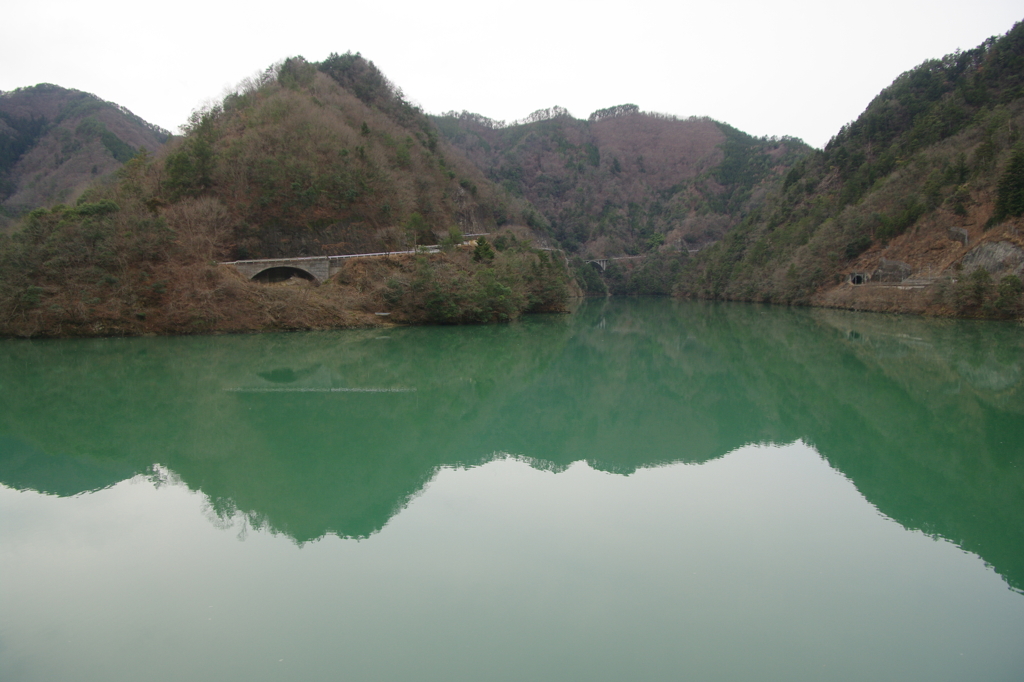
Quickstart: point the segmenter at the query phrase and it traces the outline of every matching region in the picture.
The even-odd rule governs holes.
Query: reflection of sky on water
[[[982,365],[977,366],[964,362],[958,363],[957,370],[960,375],[978,389],[997,392],[1017,386],[1021,383],[1021,370],[1018,364],[1006,365],[993,358],[986,358]]]
[[[329,675],[362,680],[730,679],[819,680],[891,679],[912,680],[1008,679],[1023,666],[1024,601],[975,556],[880,516],[847,478],[832,470],[813,448],[801,444],[746,446],[702,465],[665,465],[617,476],[578,462],[554,473],[505,455],[480,467],[442,467],[424,489],[378,533],[357,541],[328,536],[300,546],[268,529],[252,529],[239,514],[225,525],[202,494],[191,491],[165,468],[94,493],[64,499],[0,487],[0,553],[3,563],[0,675],[5,679],[117,679],[145,669],[147,679],[311,679]]]

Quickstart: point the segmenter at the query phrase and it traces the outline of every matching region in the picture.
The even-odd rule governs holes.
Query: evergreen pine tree
[[[1000,220],[1012,216],[1019,216],[1024,214],[1024,147],[1018,147],[1013,153],[1007,166],[998,184],[994,220]]]

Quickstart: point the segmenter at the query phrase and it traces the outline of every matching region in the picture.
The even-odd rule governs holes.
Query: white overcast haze
[[[596,109],[624,103],[679,116],[709,116],[757,136],[795,135],[818,147],[862,112],[873,97],[900,74],[928,59],[976,46],[989,36],[1005,33],[1024,16],[1019,0],[868,0],[852,3],[794,0],[691,2],[545,2],[485,3],[454,0],[380,3],[371,1],[326,3],[184,0],[168,5],[136,2],[47,0],[6,4],[0,43],[0,91],[46,82],[97,94],[174,133],[195,107],[219,98],[243,78],[291,55],[319,62],[333,52],[361,52],[428,113],[465,110],[509,121],[558,104],[583,119]]]

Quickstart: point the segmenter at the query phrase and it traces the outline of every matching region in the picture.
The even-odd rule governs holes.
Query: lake
[[[533,316],[510,325],[387,329],[241,336],[0,342],[0,680],[105,680],[1020,680],[1024,673],[1024,332],[1020,325],[653,299],[589,300],[571,315]]]

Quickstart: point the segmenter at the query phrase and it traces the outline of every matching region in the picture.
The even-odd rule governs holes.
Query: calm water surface
[[[1024,678],[1024,333],[1020,326],[653,300],[590,301],[572,316],[543,316],[504,326],[193,338],[36,342],[0,341],[0,680],[1019,680]]]

